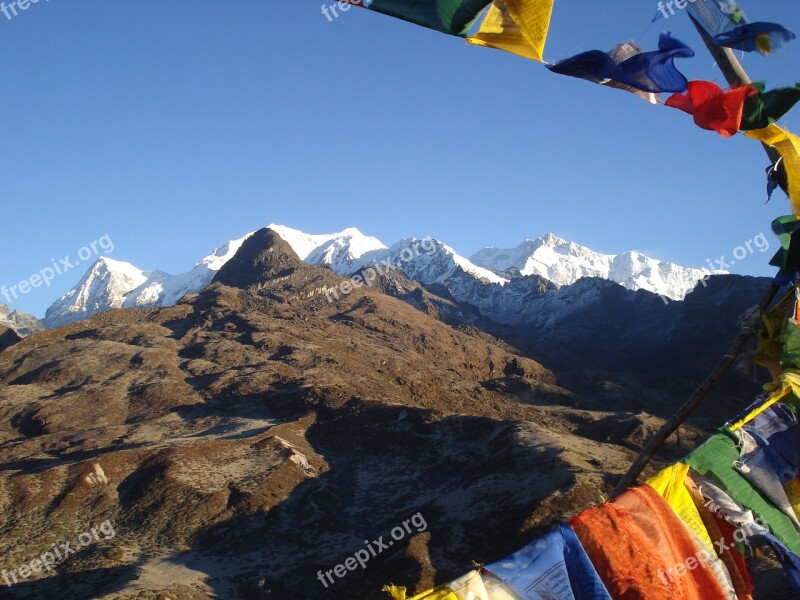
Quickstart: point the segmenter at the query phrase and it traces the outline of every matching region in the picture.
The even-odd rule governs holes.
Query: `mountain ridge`
[[[631,252],[616,256],[601,254],[552,234],[525,241],[514,249],[507,250],[487,248],[467,259],[443,242],[432,238],[405,238],[389,246],[353,227],[331,234],[309,234],[281,225],[272,224],[267,227],[280,235],[306,264],[326,266],[338,274],[348,276],[368,265],[389,264],[403,271],[406,276],[428,286],[443,284],[457,301],[476,307],[490,318],[503,322],[511,322],[526,309],[520,304],[516,305],[508,297],[536,296],[574,284],[584,277],[600,277],[632,290],[645,289],[671,300],[682,300],[700,279],[709,275],[709,270],[689,269]],[[131,264],[102,257],[87,272],[78,284],[49,308],[43,322],[49,328],[71,323],[101,311],[125,307],[171,306],[187,294],[197,293],[211,283],[217,273],[253,233],[249,233],[215,249],[188,272],[174,275],[158,271],[145,271]]]
[[[513,268],[523,276],[538,275],[561,286],[573,284],[583,277],[596,277],[615,282],[632,291],[643,289],[673,300],[682,300],[695,286],[698,281],[711,274],[711,270],[689,268],[651,258],[634,251],[625,252],[618,255],[601,254],[574,242],[570,242],[551,233],[542,237],[525,240],[514,249],[484,248],[470,257],[471,262],[497,272],[505,272]],[[724,274],[724,271],[717,271],[712,274]]]

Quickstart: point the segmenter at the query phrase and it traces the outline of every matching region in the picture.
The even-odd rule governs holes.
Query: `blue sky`
[[[112,258],[174,273],[185,271],[217,245],[274,221],[315,234],[355,226],[389,244],[406,235],[435,235],[466,256],[485,246],[508,246],[551,231],[605,253],[635,249],[688,266],[700,266],[765,231],[774,217],[791,212],[782,192],[765,206],[764,154],[757,143],[739,136],[729,140],[697,128],[687,114],[661,106],[651,106],[632,95],[549,73],[543,66],[499,51],[468,46],[461,40],[357,8],[330,22],[322,15],[320,0],[190,0],[118,2],[52,0],[35,4],[9,21],[0,14],[0,70],[3,86],[0,150],[4,219],[0,284],[12,285],[106,234],[114,240]],[[648,0],[558,0],[545,56],[549,61],[631,40],[654,50],[660,30],[668,29],[696,50],[697,58],[678,62],[689,79],[723,80],[684,14],[649,25],[657,4]],[[773,87],[800,82],[800,41],[770,57],[746,55],[742,61],[752,77]],[[39,316],[85,272],[82,266],[10,304]],[[750,19],[777,21],[800,33],[800,8],[795,0],[743,3]],[[737,263],[734,272],[769,275],[768,252]],[[800,132],[800,108],[782,123]]]

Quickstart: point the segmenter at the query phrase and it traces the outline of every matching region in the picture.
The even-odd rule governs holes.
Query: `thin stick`
[[[614,489],[613,496],[617,496],[635,483],[639,476],[655,454],[667,440],[707,397],[715,386],[739,357],[746,344],[755,333],[755,329],[751,327],[745,327],[712,372],[707,377],[703,383],[696,389],[687,401],[676,414],[659,429],[648,442],[623,478]],[[773,283],[759,304],[762,311],[766,310],[775,297],[780,287]]]

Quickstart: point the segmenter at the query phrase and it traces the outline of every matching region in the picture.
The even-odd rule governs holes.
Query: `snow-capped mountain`
[[[341,232],[332,234],[312,235],[285,226],[272,224],[267,226],[281,236],[292,248],[302,260],[310,264],[329,267],[334,271],[340,274],[350,274],[354,272],[372,257],[388,249],[381,241],[373,237],[364,235],[356,228],[348,228]]]
[[[46,327],[51,328],[66,324],[105,310],[122,307],[128,294],[148,280],[148,274],[129,263],[119,261],[103,256],[94,263],[76,286],[54,303],[46,312],[44,323]]]
[[[615,282],[630,290],[644,289],[673,300],[681,300],[694,289],[696,283],[711,272],[704,269],[686,268],[647,257],[635,252],[628,252],[618,255],[601,254],[583,246],[562,239],[552,234],[547,236],[525,241],[515,248],[509,249],[485,248],[470,258],[471,262],[501,274],[515,268],[523,276],[538,275],[560,286],[570,285],[585,277],[595,277]]]
[[[192,270],[178,275],[173,275],[160,271],[144,271],[129,263],[103,257],[99,258],[75,287],[57,301],[47,310],[44,320],[45,327],[51,328],[74,322],[96,313],[115,308],[162,306],[173,305],[185,295],[199,291],[209,284],[218,270],[234,255],[249,234],[213,250],[210,254],[198,262]]]
[[[160,271],[144,271],[129,263],[102,257],[89,270],[77,285],[48,309],[44,321],[46,327],[51,328],[74,322],[96,313],[116,308],[171,306],[187,294],[198,292],[210,284],[218,270],[232,258],[252,232],[215,249],[187,272],[174,275]],[[354,228],[327,235],[310,235],[281,225],[270,225],[303,259],[312,264],[328,266],[340,274],[350,274],[359,268],[365,255],[386,250],[386,246],[373,237],[366,236]]]
[[[395,244],[384,253],[370,256],[369,264],[375,264],[384,263],[400,269],[410,279],[416,280],[428,285],[436,283],[445,283],[456,275],[462,273],[486,282],[505,284],[508,280],[490,271],[474,264],[467,259],[457,254],[452,248],[440,241],[430,238],[421,239],[413,238],[406,238]]]
[[[473,305],[479,309],[486,308],[485,295],[485,288],[490,285],[502,288],[509,280],[491,271],[478,266],[455,252],[452,248],[440,241],[430,238],[421,239],[413,238],[406,238],[392,246],[384,252],[371,254],[365,265],[384,265],[398,269],[407,277],[428,286],[443,285],[455,300]]]
[[[312,235],[281,225],[270,225],[306,263],[329,268],[345,277],[368,265],[381,265],[398,269],[408,278],[430,286],[442,286],[455,300],[472,305],[488,317],[503,322],[518,322],[521,318],[541,320],[541,311],[558,302],[558,296],[572,294],[567,290],[544,301],[541,297],[585,278],[599,278],[618,283],[631,290],[644,289],[679,301],[708,273],[700,269],[688,269],[630,252],[617,256],[604,255],[552,235],[524,242],[512,250],[484,249],[468,260],[443,242],[430,238],[406,238],[388,247],[379,240],[352,228],[333,234]],[[105,310],[124,307],[170,306],[187,294],[198,292],[211,283],[218,270],[233,257],[251,233],[213,250],[188,272],[174,275],[158,271],[144,271],[131,264],[103,257],[96,262],[77,285],[48,309],[44,322],[48,328],[73,322]]]

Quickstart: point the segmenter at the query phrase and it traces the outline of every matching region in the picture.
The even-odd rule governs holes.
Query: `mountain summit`
[[[153,276],[128,263],[112,259],[104,256],[99,258],[89,269],[76,286],[52,305],[47,311],[44,320],[45,327],[51,328],[66,324],[92,314],[106,310],[122,307],[128,294]]]
[[[222,266],[213,280],[227,286],[245,289],[254,286],[258,286],[270,280],[288,277],[305,266],[291,246],[274,231],[264,227],[246,239],[234,257]]]
[[[687,268],[650,258],[636,252],[628,252],[618,255],[602,254],[575,243],[567,241],[551,233],[543,237],[525,240],[517,247],[508,249],[486,248],[473,255],[470,259],[475,264],[499,273],[515,269],[523,276],[538,275],[560,286],[570,285],[585,277],[605,278],[633,291],[643,289],[676,300],[682,300],[709,271],[702,269]]]

